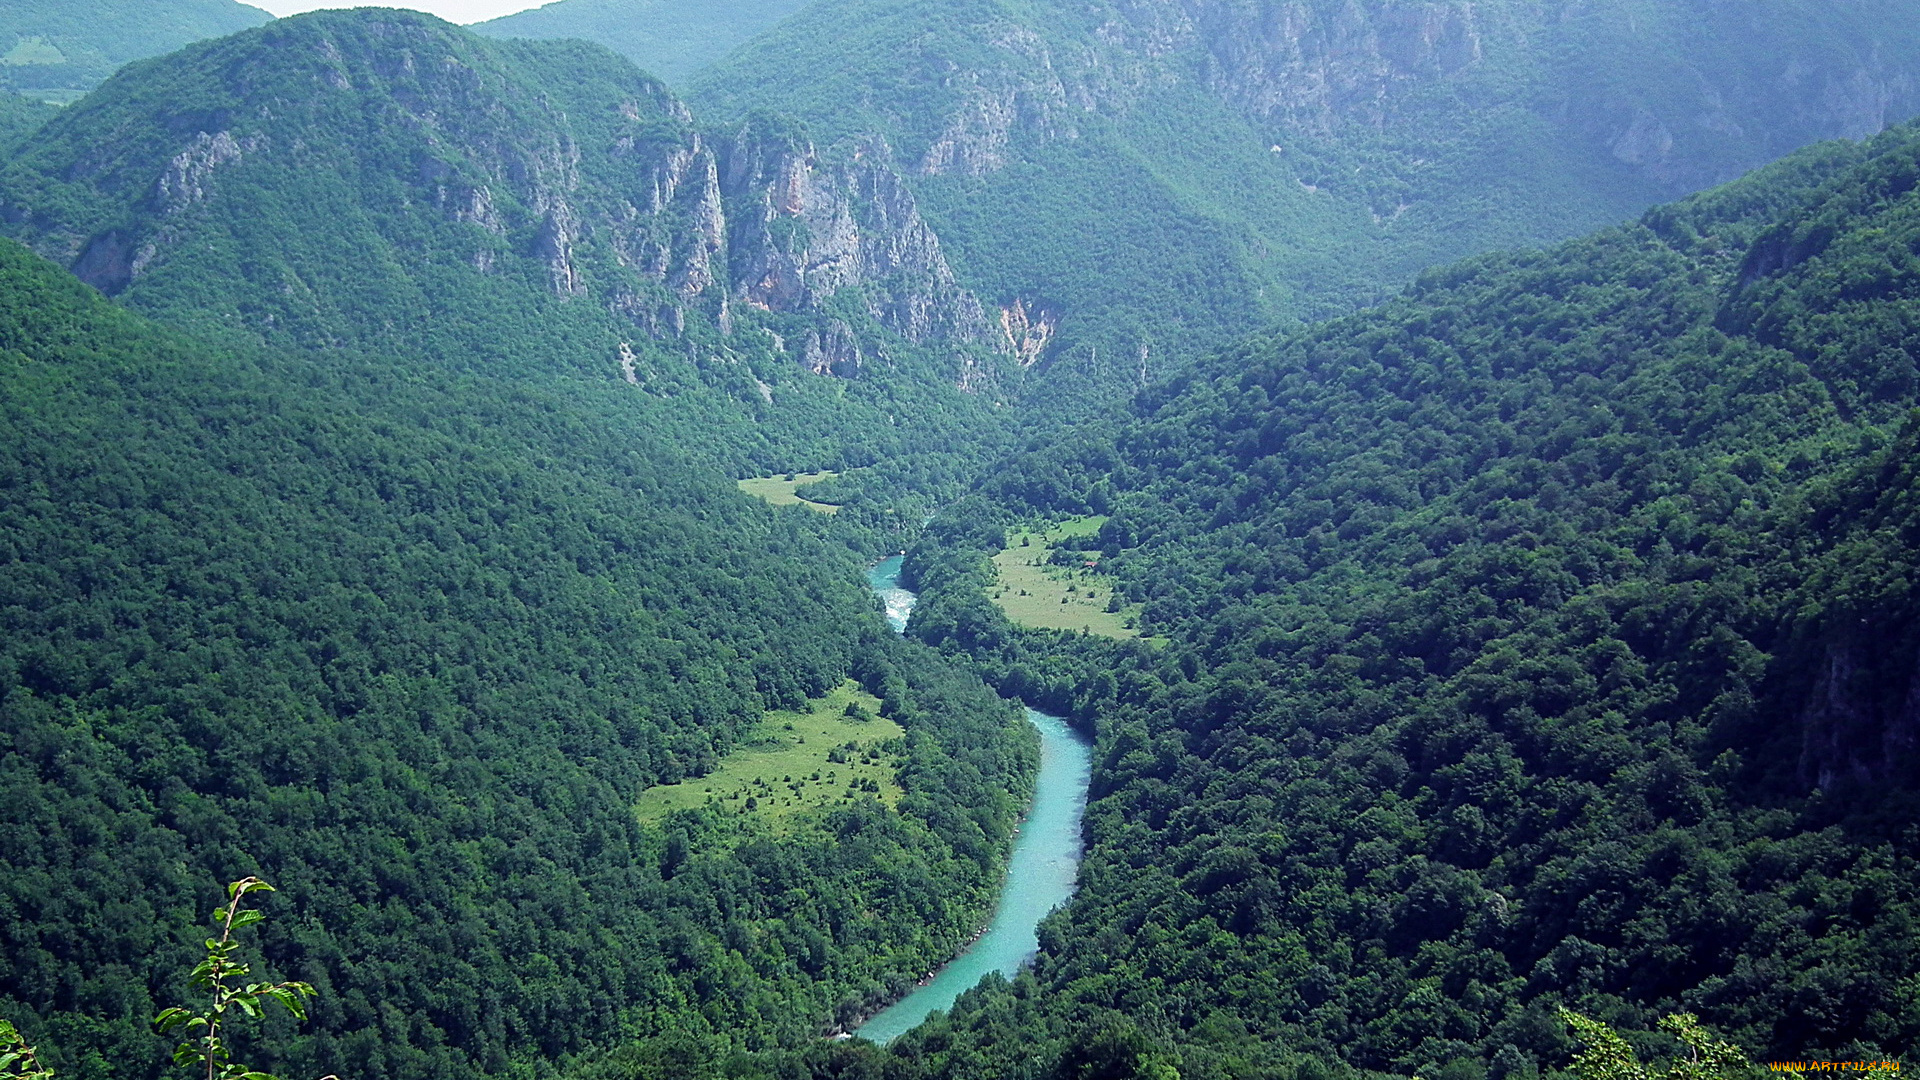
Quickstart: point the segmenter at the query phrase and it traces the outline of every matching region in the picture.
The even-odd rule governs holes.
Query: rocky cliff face
[[[638,311],[638,322],[657,335],[668,324],[681,333],[688,309],[712,308],[721,333],[731,335],[737,306],[784,314],[821,311],[842,289],[858,289],[867,315],[912,344],[995,344],[981,302],[957,283],[935,234],[919,213],[913,196],[891,165],[892,156],[884,146],[863,148],[844,161],[825,161],[806,139],[794,139],[762,119],[742,124],[711,142],[696,132],[649,167],[648,197],[643,205],[624,204],[611,219],[593,223],[610,238],[622,262],[669,289],[672,299],[663,312]],[[797,338],[798,359],[812,372],[854,378],[865,364],[856,332],[843,319],[833,319]],[[621,310],[635,311],[631,292],[615,302]]]
[[[842,288],[860,287],[872,317],[910,341],[989,341],[989,325],[980,302],[957,283],[934,233],[922,218],[912,194],[891,165],[893,155],[884,144],[860,146],[846,162],[823,163],[812,144],[765,131],[761,123],[749,122],[737,131],[726,150],[723,189],[736,211],[729,231],[731,291],[739,301],[767,310],[789,311],[818,306]]]
[[[497,281],[518,281],[560,302],[598,304],[656,338],[683,336],[696,321],[730,336],[740,306],[791,315],[817,313],[842,290],[858,289],[873,321],[913,344],[995,343],[979,302],[956,284],[936,238],[882,151],[834,163],[757,121],[711,136],[664,87],[602,52],[580,58],[578,86],[545,77],[576,44],[496,46],[425,16],[372,10],[289,20],[184,54],[167,69],[110,83],[95,103],[52,126],[0,180],[0,208],[16,235],[105,292],[140,302],[212,271],[210,253],[249,298],[243,319],[282,325],[276,299],[319,309],[357,303],[342,267],[369,261],[421,288],[450,263]],[[810,333],[790,334],[793,361],[819,373],[853,377],[866,363],[854,326],[822,316]],[[183,113],[168,104],[190,94],[210,106]],[[142,82],[171,78],[165,93],[142,93]],[[314,253],[319,258],[293,266],[289,252]]]
[[[967,86],[963,101],[919,164],[922,172],[985,172],[1005,165],[1015,132],[1045,138],[1074,136],[1073,112],[1125,111],[1145,92],[1183,82],[1202,86],[1241,112],[1297,131],[1326,135],[1351,125],[1377,130],[1388,122],[1401,93],[1422,81],[1452,76],[1482,60],[1481,32],[1474,5],[1467,1],[1410,5],[1371,3],[1224,3],[1217,0],[1145,0],[1109,7],[1081,47],[1055,48],[1027,27],[1002,26],[991,42],[1000,53],[996,67],[959,74]]]
[[[1920,8],[1887,2],[1865,18],[1834,12],[1829,5],[1794,5],[1777,20],[1699,0],[1642,11],[1624,6],[1569,2],[1527,5],[1472,0],[1436,0],[1414,4],[1293,0],[1248,5],[1210,0],[1180,0],[1153,17],[1157,33],[1172,26],[1199,48],[1197,79],[1242,113],[1304,135],[1333,136],[1344,130],[1389,131],[1424,124],[1440,108],[1524,108],[1559,128],[1564,135],[1677,192],[1717,183],[1819,138],[1863,138],[1920,111],[1920,39],[1905,29]]]
[[[1075,138],[1089,113],[1122,114],[1148,93],[1178,85],[1197,87],[1279,136],[1330,138],[1395,134],[1433,149],[1471,129],[1473,117],[1519,109],[1590,151],[1677,191],[1723,180],[1815,139],[1865,136],[1920,111],[1920,5],[1910,0],[1869,0],[1858,11],[1802,0],[1761,14],[1742,6],[1695,0],[1655,6],[1584,0],[1118,0],[1102,4],[978,10],[966,34],[984,49],[897,32],[917,82],[943,88],[917,105],[880,104],[925,142],[911,164],[923,175],[992,173],[1019,157],[1020,141]]]
[[[1809,786],[1830,789],[1839,781],[1876,784],[1903,775],[1920,745],[1920,662],[1873,655],[1860,642],[1831,643],[1799,719],[1801,742],[1798,770],[1801,781]]]
[[[1317,4],[1292,2],[1251,7],[1189,0],[1180,6],[1187,25],[1205,52],[1199,76],[1213,92],[1246,114],[1277,121],[1301,131],[1329,134],[1350,124],[1375,130],[1387,126],[1405,90],[1456,76],[1484,61],[1481,15],[1470,0],[1409,5],[1373,3]]]
[[[1414,4],[1296,0],[1250,4],[1180,0],[1162,5],[1152,18],[1155,37],[1186,38],[1200,58],[1194,76],[1241,113],[1297,133],[1332,137],[1345,130],[1377,132],[1422,125],[1440,108],[1524,108],[1576,140],[1676,192],[1718,183],[1818,138],[1862,138],[1920,111],[1920,58],[1913,33],[1890,29],[1920,13],[1913,5],[1879,4],[1885,24],[1834,12],[1827,5],[1796,5],[1787,18],[1770,20],[1698,0],[1641,12],[1624,6],[1567,2],[1527,5],[1472,0],[1435,0]]]
[[[1013,356],[1022,367],[1031,367],[1043,359],[1057,329],[1058,316],[1038,303],[1030,304],[1021,297],[1000,310],[1000,327],[1003,337],[1003,349]]]
[[[1277,317],[1325,318],[1386,297],[1424,268],[1487,250],[1548,243],[1629,218],[1656,203],[1737,175],[1814,140],[1867,134],[1920,111],[1920,0],[1782,0],[1765,8],[1707,0],[1056,0],[1016,5],[960,0],[919,5],[818,0],[700,76],[691,99],[715,115],[738,116],[799,102],[823,147],[887,140],[932,220],[965,223],[944,237],[995,308],[1040,300],[1059,321],[1042,348],[1052,360],[1076,351],[1090,359],[1080,384],[1111,403],[1130,393],[1143,340],[1174,364]],[[1059,364],[1039,363],[1036,384],[1058,382]],[[1005,328],[998,336],[1018,352],[1028,340]]]

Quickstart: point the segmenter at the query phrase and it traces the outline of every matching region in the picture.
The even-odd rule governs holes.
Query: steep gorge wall
[[[1124,112],[1145,94],[1181,83],[1202,87],[1235,111],[1274,131],[1324,138],[1394,132],[1430,143],[1458,136],[1463,125],[1434,125],[1439,117],[1476,109],[1523,108],[1581,145],[1678,194],[1730,178],[1813,140],[1865,137],[1920,112],[1920,35],[1911,29],[1920,7],[1889,0],[1851,11],[1801,3],[1763,12],[1698,0],[1666,6],[1445,0],[1412,4],[1318,0],[1137,0],[1100,6],[1077,19],[1057,11],[1051,25],[994,14],[980,20],[985,60],[962,66],[937,56],[926,62],[951,94],[916,168],[924,174],[991,172],[1016,157],[1018,138],[1074,138],[1077,114]]]
[[[211,274],[244,279],[246,318],[266,327],[287,320],[271,298],[319,310],[350,303],[351,280],[322,281],[331,265],[294,264],[292,252],[335,253],[334,266],[364,260],[404,281],[369,302],[384,304],[456,266],[563,301],[594,303],[655,338],[681,337],[692,318],[728,337],[739,305],[801,316],[819,313],[843,290],[856,289],[872,322],[915,346],[994,344],[981,304],[956,283],[937,239],[882,151],[833,162],[765,120],[706,130],[667,89],[608,54],[572,43],[491,45],[441,22],[412,14],[368,13],[295,19],[199,49],[166,68],[129,73],[43,133],[0,182],[0,212],[17,236],[104,292],[138,303],[151,295],[198,287],[183,279]],[[136,138],[102,139],[103,128],[136,132]],[[795,340],[795,361],[811,362]]]
[[[1779,0],[1763,8],[1704,0],[1104,0],[1009,7],[981,1],[818,0],[701,75],[689,97],[707,115],[742,118],[756,109],[796,108],[822,148],[888,144],[969,287],[1003,313],[1046,308],[1053,322],[1032,389],[1086,385],[1110,406],[1135,390],[1141,350],[1173,366],[1274,320],[1326,318],[1383,300],[1425,268],[1483,251],[1548,243],[1635,216],[1657,202],[1730,178],[1816,140],[1863,136],[1920,112],[1920,0],[1867,0],[1845,7],[1808,0]]]

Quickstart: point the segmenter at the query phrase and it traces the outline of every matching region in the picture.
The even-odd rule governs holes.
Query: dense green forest
[[[464,1077],[533,1070],[614,1036],[709,1035],[722,1046],[803,1042],[881,1002],[967,939],[989,902],[1034,753],[1018,714],[966,674],[889,633],[860,584],[858,536],[816,514],[767,509],[647,430],[622,400],[569,384],[210,346],[122,312],[55,268],[9,244],[0,255],[0,440],[0,730],[4,730],[0,842],[0,1007],[67,1076],[155,1076],[165,1051],[145,1022],[180,990],[217,883],[258,872],[278,885],[262,947],[274,973],[316,986],[311,1026],[274,1028],[250,1054],[293,1075]],[[852,676],[884,700],[883,713],[905,727],[898,814],[864,797],[778,832],[703,809],[643,829],[630,809],[642,788],[704,774],[771,707],[795,707]]]
[[[1405,296],[1371,313],[1237,347],[1144,394],[1117,430],[1065,437],[1012,458],[966,505],[933,523],[907,563],[925,591],[909,632],[969,654],[1001,689],[1071,714],[1100,735],[1080,895],[1045,926],[1038,966],[903,1040],[894,1052],[931,1076],[1040,1076],[1081,1052],[1089,1032],[1136,1043],[1189,1078],[1370,1069],[1460,1080],[1530,1076],[1562,1066],[1572,1048],[1555,1010],[1564,1003],[1641,1032],[1663,1013],[1689,1010],[1760,1058],[1898,1059],[1920,1039],[1916,792],[1920,642],[1912,568],[1919,564],[1920,130],[1909,125],[1864,144],[1826,144],[1736,183],[1554,250],[1485,257],[1426,274]],[[1015,516],[1109,513],[1076,554],[1098,559],[1164,646],[1013,629],[983,596],[984,561]]]
[[[10,148],[23,140],[57,112],[57,107],[41,102],[36,102],[18,95],[0,95],[0,147]]]

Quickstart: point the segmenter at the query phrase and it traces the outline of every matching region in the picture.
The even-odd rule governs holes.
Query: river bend
[[[1073,894],[1082,853],[1081,825],[1090,779],[1091,756],[1089,742],[1061,719],[1028,708],[1025,715],[1041,735],[1041,760],[1034,800],[1016,838],[1005,883],[991,925],[971,946],[898,1002],[868,1020],[852,1034],[882,1044],[917,1025],[934,1011],[949,1009],[955,1000],[992,971],[1011,976],[1038,952],[1037,924]],[[898,585],[900,557],[894,556],[869,570],[869,584],[886,608],[887,619],[897,631],[903,630],[916,597]]]

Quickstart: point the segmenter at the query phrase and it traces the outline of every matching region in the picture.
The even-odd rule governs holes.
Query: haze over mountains
[[[57,3],[12,0],[0,5],[0,46],[7,50],[0,58],[0,89],[65,104],[79,97],[124,63],[172,51],[194,41],[224,35],[269,21],[273,17],[259,8],[229,0],[154,0],[136,5],[107,0],[61,0]]]
[[[1920,109],[1915,9],[1899,0],[1865,5],[1559,4],[1148,3],[1117,5],[861,2],[815,4],[698,77],[692,103],[723,118],[753,107],[797,112],[823,141],[877,131],[889,138],[969,283],[1002,305],[1017,300],[1056,324],[1055,356],[1072,356],[1097,379],[1134,381],[1141,352],[1183,358],[1273,318],[1318,318],[1382,299],[1423,267],[1485,249],[1557,240],[1623,219],[1658,201],[1734,176],[1814,139],[1865,136]]]
[[[394,1080],[513,1078],[1525,1080],[1562,1076],[1575,1047],[1556,1009],[1582,1009],[1664,1055],[1659,1017],[1687,1010],[1761,1060],[1898,1060],[1920,1044],[1919,561],[1920,6],[1911,0],[1634,3],[820,0],[776,22],[776,8],[609,9],[567,0],[475,33],[420,14],[370,8],[276,20],[124,67],[69,107],[8,112],[0,190],[0,1005],[67,1080],[148,1080],[170,1069],[148,1019],[181,994],[217,883],[255,872],[280,885],[256,948],[266,973],[316,985],[313,1019],[242,1035],[246,1060],[288,1075]],[[1080,893],[1040,927],[1041,956],[890,1047],[834,1039],[957,951],[988,916],[1036,762],[1013,698],[1067,716],[1096,740]],[[1106,591],[1134,639],[1022,626],[992,556],[1074,518],[1031,571]],[[755,777],[751,795],[701,787],[772,747],[799,750],[789,712],[833,703],[819,769]],[[902,639],[863,595],[861,566],[899,550],[920,602]],[[815,508],[762,506],[733,481],[819,470]],[[690,808],[636,815],[645,791]],[[518,40],[570,26],[601,40]],[[615,49],[682,65],[647,73]]]
[[[809,0],[733,0],[694,2],[667,0],[556,0],[552,3],[472,25],[471,30],[486,36],[547,39],[575,38],[599,42],[624,56],[644,70],[679,88],[695,73],[726,55],[730,50],[804,6]]]

